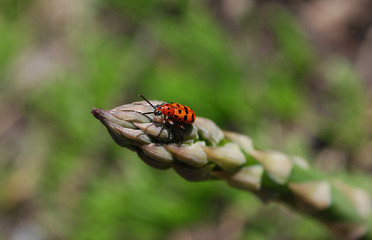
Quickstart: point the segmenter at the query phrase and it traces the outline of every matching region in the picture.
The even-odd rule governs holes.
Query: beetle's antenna
[[[139,94],[140,98],[141,97],[147,102],[156,110],[156,108],[150,101],[146,99],[143,95]]]

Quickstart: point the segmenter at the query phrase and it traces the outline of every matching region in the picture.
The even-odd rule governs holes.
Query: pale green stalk
[[[304,213],[313,216],[327,225],[339,238],[346,239],[371,238],[371,233],[366,223],[371,211],[371,201],[369,196],[365,191],[348,185],[336,179],[330,179],[319,172],[311,168],[305,160],[298,156],[290,156],[277,151],[264,151],[255,149],[251,139],[247,136],[222,130],[212,121],[205,118],[197,117],[195,123],[186,128],[185,132],[178,129],[165,128],[160,132],[163,125],[158,118],[150,114],[146,115],[142,113],[153,111],[152,107],[145,102],[136,102],[109,110],[93,109],[91,113],[104,124],[117,144],[137,152],[140,158],[150,166],[160,169],[172,168],[184,178],[190,181],[200,181],[212,179],[219,179],[224,180],[232,187],[250,191],[263,200],[279,200]],[[151,101],[154,105],[161,102]]]

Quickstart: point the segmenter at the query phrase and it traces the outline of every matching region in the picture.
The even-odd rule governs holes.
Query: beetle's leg
[[[170,132],[173,131],[174,122],[170,119],[173,119],[170,117],[168,121],[169,122],[171,131],[168,131],[168,141],[170,138]]]
[[[156,138],[158,138],[164,129],[165,127],[165,125],[163,124],[161,129],[157,135]],[[168,134],[169,136],[169,132],[168,130]],[[169,137],[168,136],[168,138],[169,138]]]
[[[186,133],[186,128],[181,124],[179,124],[179,127],[182,129],[181,142],[183,142],[185,133]]]
[[[157,134],[156,138],[158,138],[164,129],[165,128],[166,120],[167,119],[163,118],[162,123],[162,127],[158,134]]]
[[[148,112],[142,113],[143,115],[150,114],[154,114],[153,110],[152,112]]]

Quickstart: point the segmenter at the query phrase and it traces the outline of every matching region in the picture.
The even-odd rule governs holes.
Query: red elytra
[[[173,103],[165,103],[159,104],[155,106],[148,100],[143,96],[140,93],[139,96],[140,96],[154,108],[153,112],[144,113],[144,114],[148,114],[152,113],[157,116],[161,116],[162,115],[169,120],[175,120],[176,122],[183,123],[191,124],[194,123],[195,119],[195,114],[193,110],[187,106],[172,102]]]

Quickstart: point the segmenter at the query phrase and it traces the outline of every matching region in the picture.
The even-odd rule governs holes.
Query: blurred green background
[[[138,92],[150,99],[178,102],[192,107],[196,114],[214,120],[221,128],[250,135],[258,149],[275,149],[307,158],[312,165],[351,184],[369,190],[372,169],[371,112],[372,60],[372,6],[364,1],[335,1],[331,0],[287,1],[221,0],[217,1],[123,0],[92,1],[76,0],[3,0],[0,9],[0,239],[185,239],[333,239],[323,225],[280,204],[263,204],[251,194],[230,188],[221,181],[194,183],[187,182],[171,170],[161,171],[146,166],[134,153],[115,144],[103,126],[89,113],[92,107],[107,109],[139,100]]]

